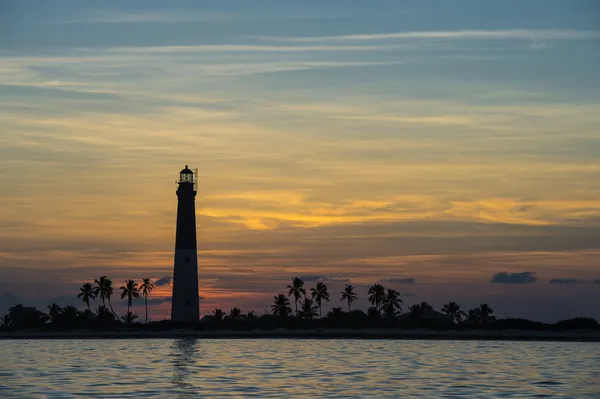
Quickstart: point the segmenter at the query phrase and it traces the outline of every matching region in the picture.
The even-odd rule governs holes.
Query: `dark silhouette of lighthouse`
[[[199,317],[198,269],[196,232],[195,199],[197,192],[197,173],[192,172],[187,165],[180,173],[180,177],[177,193],[178,200],[177,217],[176,238],[173,279],[171,317],[173,321],[197,322]]]

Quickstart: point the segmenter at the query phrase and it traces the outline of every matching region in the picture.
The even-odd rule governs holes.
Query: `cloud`
[[[172,277],[170,276],[165,276],[167,277],[163,277],[155,281],[154,284],[156,286],[165,286],[170,285],[172,281]]]
[[[98,10],[88,15],[78,16],[72,19],[61,20],[55,22],[65,24],[78,23],[84,24],[97,23],[107,24],[128,23],[162,23],[203,22],[220,20],[218,21],[235,20],[240,19],[242,15],[208,12],[198,12],[190,10],[175,12],[156,11],[152,12],[146,12],[128,13],[121,10],[119,12],[111,10]]]
[[[398,32],[379,34],[361,34],[330,36],[312,37],[292,37],[272,38],[270,39],[293,42],[348,41],[392,40],[396,39],[507,39],[542,40],[591,40],[600,38],[600,31],[590,30],[540,30],[512,29],[510,30],[465,30],[443,31],[418,31]],[[269,39],[264,36],[263,39]]]
[[[418,294],[409,292],[402,292],[401,295],[401,297],[414,297],[418,296]]]
[[[532,283],[538,280],[536,276],[534,272],[525,272],[513,273],[505,272],[501,272],[494,275],[490,281],[490,283],[511,284],[523,284]]]
[[[338,283],[347,283],[351,282],[351,280],[350,278],[342,277],[325,277],[321,280],[324,281]]]
[[[301,279],[305,282],[315,282],[325,277],[318,275],[307,275],[305,276],[300,276],[300,280]]]
[[[299,277],[305,282],[315,282],[319,281],[328,282],[351,282],[351,278],[341,277],[331,277],[316,275],[308,275]]]
[[[583,281],[576,279],[571,278],[568,278],[564,279],[553,279],[549,280],[549,283],[552,284],[571,284],[580,283]]]
[[[411,277],[406,277],[408,278],[393,278],[381,280],[383,283],[402,284],[414,284],[416,283],[416,279]]]

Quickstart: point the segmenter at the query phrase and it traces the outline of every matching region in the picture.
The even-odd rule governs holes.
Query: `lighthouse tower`
[[[172,297],[171,317],[172,321],[191,322],[197,322],[199,317],[198,269],[196,231],[195,202],[198,180],[197,173],[192,172],[187,165],[180,173],[177,194],[178,199],[177,218]]]

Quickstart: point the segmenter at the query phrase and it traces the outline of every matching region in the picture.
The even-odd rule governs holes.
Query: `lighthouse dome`
[[[193,173],[193,171],[188,168],[188,165],[186,165],[184,169],[179,173],[182,174],[188,174],[192,175]]]

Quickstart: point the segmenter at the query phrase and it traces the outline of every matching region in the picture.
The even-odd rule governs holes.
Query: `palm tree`
[[[341,307],[333,307],[331,311],[326,315],[326,318],[334,320],[337,319],[341,319],[344,315],[344,313]]]
[[[464,320],[465,323],[471,325],[475,325],[479,323],[478,314],[477,309],[470,309],[468,312],[468,314],[466,320]]]
[[[114,314],[110,312],[108,308],[104,305],[101,305],[97,307],[95,319],[101,323],[110,323],[114,322],[115,318]]]
[[[420,304],[421,309],[424,311],[429,310],[433,310],[433,306],[428,303],[429,302],[423,301]]]
[[[90,306],[90,300],[94,300],[96,297],[94,290],[91,283],[87,282],[89,283],[82,284],[84,285],[80,288],[80,292],[77,297],[82,298],[83,302],[87,305],[87,309],[91,311]]]
[[[271,307],[273,314],[281,317],[285,317],[289,315],[292,311],[289,300],[284,294],[280,294],[274,297],[274,303]]]
[[[254,322],[254,321],[258,320],[258,316],[256,312],[252,311],[249,311],[246,316],[246,320],[250,322]]]
[[[110,299],[114,291],[112,284],[112,280],[107,278],[107,276],[101,276],[100,278],[95,280],[95,284],[97,285],[94,289],[94,293],[98,298],[98,294],[102,301],[102,305],[105,306],[105,301],[107,301],[112,312],[114,316],[118,319],[118,317],[114,311]]]
[[[298,277],[294,277],[290,279],[292,280],[292,284],[287,286],[288,290],[288,297],[294,294],[295,304],[295,308],[296,316],[298,313],[298,302],[302,296],[302,295],[306,296],[306,292],[304,288],[304,283],[302,279]]]
[[[315,288],[311,288],[311,296],[318,306],[319,310],[319,318],[322,318],[322,301],[324,300],[329,302],[330,298],[326,284],[322,282],[318,282]]]
[[[130,309],[132,303],[132,299],[134,298],[138,298],[139,296],[139,290],[138,285],[134,280],[128,279],[130,280],[125,280],[125,285],[120,287],[122,291],[121,295],[121,299],[124,299],[126,296],[128,300],[128,311],[129,313]]]
[[[0,326],[7,328],[10,326],[11,322],[11,318],[10,314],[5,314],[4,316],[0,317]]]
[[[302,304],[300,314],[301,317],[309,320],[316,316],[317,314],[316,309],[317,311],[317,306],[315,305],[314,304],[313,300],[309,298],[305,298]]]
[[[50,316],[51,320],[52,323],[56,323],[59,315],[62,313],[62,308],[58,305],[56,303],[52,303],[52,304],[47,306],[48,310],[49,310],[48,315]]]
[[[450,301],[442,307],[441,312],[452,318],[454,322],[459,323],[463,320],[463,317],[467,317],[466,316],[465,312],[461,310],[459,305],[456,302]]]
[[[94,315],[92,311],[88,309],[87,309],[82,312],[79,315],[80,320],[87,322],[88,321],[92,320],[94,317]]]
[[[479,323],[482,324],[489,324],[494,322],[496,317],[492,316],[491,315],[495,312],[486,304],[482,304],[477,308],[475,310],[475,314]]]
[[[412,317],[416,319],[420,318],[423,314],[424,313],[423,309],[420,304],[415,304],[411,306],[409,306],[409,313],[411,316]]]
[[[154,287],[154,286],[150,280],[150,278],[143,278],[142,283],[139,288],[139,289],[144,297],[145,305],[145,323],[148,323],[148,313],[147,300],[149,295],[152,291]]]
[[[93,280],[96,285],[93,289],[94,294],[96,297],[100,297],[101,303],[102,301],[102,306],[105,306],[105,300],[106,298],[104,290],[105,284],[106,286],[105,281],[107,280],[107,276],[101,276],[100,278]]]
[[[353,285],[347,284],[346,285],[344,291],[341,292],[342,295],[340,301],[347,301],[348,311],[349,313],[351,310],[351,304],[358,298],[356,293],[354,291],[355,287]]]
[[[125,323],[130,324],[134,322],[138,317],[138,315],[134,314],[130,311],[128,311],[125,315],[120,318],[125,322]]]
[[[213,310],[213,315],[216,321],[220,321],[224,318],[225,314],[224,313],[221,309],[217,308]]]
[[[376,308],[379,312],[381,308],[381,305],[383,302],[385,298],[385,288],[380,284],[374,284],[368,289],[369,298],[368,298],[371,304],[376,307]]]
[[[397,312],[401,310],[401,303],[404,303],[400,297],[400,293],[393,289],[387,289],[383,303],[383,308],[385,313],[390,317],[395,317]]]
[[[62,311],[60,315],[60,319],[64,322],[70,325],[79,323],[81,312],[75,307],[71,305],[68,305],[62,309]]]
[[[230,310],[229,319],[232,320],[240,320],[242,317],[242,313],[240,309],[236,307],[235,307]]]

